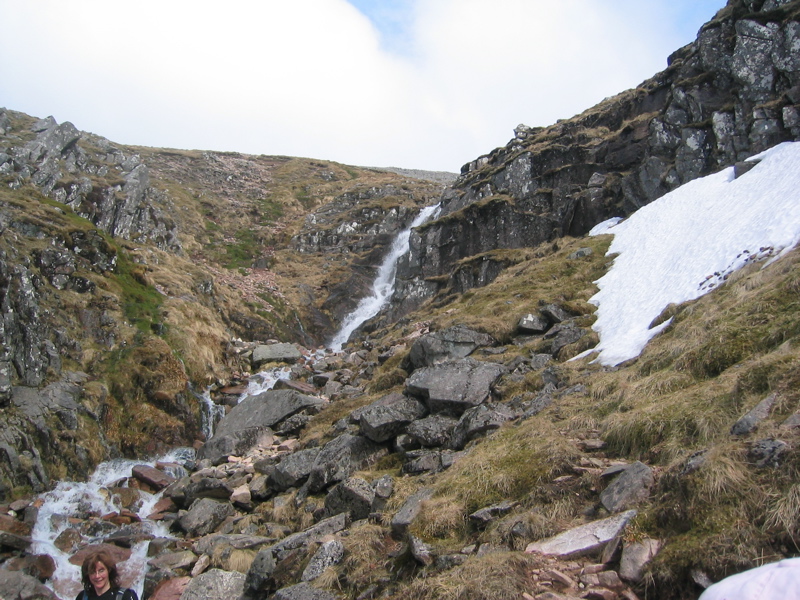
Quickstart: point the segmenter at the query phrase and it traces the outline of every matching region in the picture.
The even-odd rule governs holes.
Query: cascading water
[[[362,299],[357,306],[343,321],[339,332],[334,336],[329,345],[332,350],[338,352],[357,328],[363,323],[377,315],[388,301],[394,291],[395,277],[398,260],[409,251],[409,242],[411,230],[423,224],[433,217],[439,208],[439,204],[424,208],[406,230],[402,231],[394,241],[390,250],[379,270],[373,285],[373,294]]]
[[[81,591],[80,567],[68,562],[72,554],[57,548],[56,540],[65,530],[77,528],[70,518],[81,515],[103,515],[120,511],[122,504],[121,496],[113,491],[114,487],[130,476],[133,466],[145,464],[153,466],[156,461],[135,461],[123,459],[117,459],[100,464],[88,482],[62,481],[51,491],[39,496],[42,502],[31,534],[34,554],[47,554],[54,559],[56,568],[50,583],[57,596],[61,598],[73,598]],[[126,587],[132,587],[141,598],[147,566],[147,540],[133,544],[130,558],[119,565],[121,580]],[[140,517],[142,533],[156,537],[171,537],[165,525],[146,519],[162,494],[150,494],[137,489],[139,496],[136,513]],[[189,449],[176,449],[163,457],[158,461],[180,464],[193,457],[193,451]],[[83,538],[90,544],[102,543],[111,530],[110,524],[93,532],[90,528],[82,532]],[[186,473],[173,473],[177,478]]]

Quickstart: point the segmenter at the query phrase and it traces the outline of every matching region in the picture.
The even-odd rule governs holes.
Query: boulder
[[[185,575],[185,577],[175,577],[164,580],[157,584],[152,593],[148,597],[149,600],[179,600],[192,578]]]
[[[569,530],[550,538],[529,544],[525,551],[529,553],[537,553],[564,558],[569,558],[593,554],[601,551],[606,544],[621,534],[629,522],[636,514],[636,510],[630,510],[605,519],[589,523]]]
[[[459,421],[457,419],[441,414],[435,414],[413,422],[406,428],[406,433],[424,446],[433,447],[444,446],[450,440],[451,434]]]
[[[376,461],[387,453],[387,449],[378,445],[364,437],[344,434],[327,443],[321,450],[314,460],[307,482],[308,488],[311,492],[318,492],[333,484],[343,480],[355,471],[366,467]]]
[[[367,518],[370,514],[375,496],[374,488],[365,480],[357,477],[350,477],[330,489],[325,499],[324,505],[326,515],[332,516],[341,513],[347,513],[353,521]]]
[[[461,417],[452,432],[449,447],[458,450],[462,449],[469,441],[482,434],[499,428],[504,423],[516,417],[513,411],[507,407],[502,405],[486,404],[467,409]]]
[[[201,498],[192,503],[188,511],[178,519],[178,524],[189,536],[194,537],[206,535],[214,531],[225,519],[234,514],[234,510],[230,503],[226,502],[219,502],[215,500],[207,498]]]
[[[344,558],[344,545],[338,540],[329,540],[322,544],[312,557],[301,575],[301,581],[311,581],[319,577],[326,569],[339,563]]]
[[[272,600],[338,600],[340,597],[325,590],[319,589],[307,582],[302,582],[291,586],[280,589],[273,595]]]
[[[279,464],[275,466],[269,476],[269,481],[272,486],[281,491],[301,485],[308,477],[312,470],[315,460],[320,452],[320,448],[311,448],[294,452],[284,457]]]
[[[237,598],[242,594],[244,589],[245,575],[237,572],[224,571],[219,569],[212,569],[191,579],[181,595],[181,600],[229,600],[233,598]]]
[[[619,576],[629,582],[637,583],[641,581],[644,569],[649,562],[653,559],[658,552],[661,546],[661,541],[647,538],[641,540],[624,544],[620,563]]]
[[[246,575],[244,583],[244,590],[245,598],[260,598],[274,590],[276,585],[273,575],[276,567],[272,547],[268,547],[259,551],[250,566]]]
[[[156,569],[173,571],[177,569],[189,570],[194,565],[198,558],[196,554],[190,550],[184,550],[177,552],[170,552],[162,554],[148,561],[148,565]]]
[[[160,491],[175,481],[175,478],[156,468],[145,465],[138,465],[132,468],[132,476],[138,480],[146,484],[155,491]]]
[[[447,329],[425,335],[415,340],[411,347],[407,360],[409,372],[421,367],[432,366],[441,362],[468,357],[476,349],[481,346],[492,346],[495,342],[491,336],[473,330],[461,325],[457,325]]]
[[[654,480],[651,468],[643,463],[638,461],[626,467],[603,491],[600,495],[601,502],[605,508],[611,512],[618,512],[630,506],[647,498]]]
[[[427,411],[426,407],[419,400],[397,393],[383,397],[360,412],[359,423],[361,433],[373,441],[378,443],[387,441],[400,433],[413,421],[425,415]]]
[[[478,361],[470,358],[442,363],[435,366],[418,369],[406,380],[406,390],[408,394],[424,399],[432,413],[445,412],[458,417],[467,409],[485,402],[490,396],[493,385],[506,370],[502,365]]]
[[[260,345],[253,350],[251,361],[253,368],[257,370],[263,363],[276,362],[294,363],[302,358],[302,354],[294,344],[286,343],[276,343],[278,344]]]
[[[290,535],[279,542],[272,547],[273,556],[279,561],[286,557],[292,551],[306,546],[309,544],[321,541],[325,537],[336,533],[345,529],[350,525],[351,521],[349,517],[346,513],[341,513],[321,521],[315,525],[303,531]]]
[[[524,335],[539,334],[545,333],[551,327],[551,322],[547,319],[538,315],[532,314],[529,313],[521,317],[517,325],[517,332]]]
[[[240,455],[256,445],[263,436],[271,435],[271,428],[292,416],[304,410],[318,410],[325,402],[322,398],[302,394],[294,390],[269,390],[259,394],[247,397],[233,408],[219,423],[214,437],[198,451],[198,460],[209,459],[216,465],[225,461],[229,455]]]
[[[2,596],[3,600],[59,600],[53,591],[46,587],[35,578],[20,571],[5,571],[2,576]]]

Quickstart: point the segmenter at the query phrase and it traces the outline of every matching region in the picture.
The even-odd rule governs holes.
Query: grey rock
[[[540,308],[541,314],[553,323],[560,323],[569,320],[573,315],[558,305],[556,304],[548,304]]]
[[[551,321],[543,317],[530,313],[520,319],[517,325],[517,331],[522,334],[541,334],[546,332],[551,326]]]
[[[618,512],[630,506],[647,498],[654,480],[651,468],[643,463],[638,461],[628,466],[621,474],[617,476],[601,494],[600,499],[604,507],[611,512]]]
[[[344,545],[338,540],[329,540],[322,544],[312,557],[301,575],[301,581],[311,581],[319,577],[328,568],[340,563],[344,556]]]
[[[245,597],[250,598],[259,598],[275,589],[276,585],[273,575],[276,566],[273,554],[273,548],[269,547],[260,550],[251,564],[245,577],[243,585]]]
[[[754,431],[758,424],[768,417],[778,397],[777,393],[772,393],[761,401],[752,409],[748,413],[742,417],[731,427],[731,435],[745,435]]]
[[[3,600],[59,600],[53,591],[46,587],[34,577],[20,571],[8,571],[6,570],[2,572]]]
[[[480,362],[470,358],[458,361],[442,363],[436,366],[417,369],[406,381],[406,391],[410,394],[424,399],[432,413],[443,412],[459,416],[468,408],[478,405],[489,399],[493,385],[505,371],[504,366],[493,363]]]
[[[187,513],[178,519],[178,526],[190,536],[194,537],[206,535],[214,531],[225,519],[234,514],[234,510],[230,503],[226,502],[219,502],[215,500],[207,498],[201,498],[192,503]]]
[[[349,477],[331,489],[326,496],[324,505],[326,514],[330,516],[345,512],[349,514],[353,521],[364,519],[369,516],[375,496],[374,488],[365,480],[357,477]]]
[[[351,521],[347,513],[341,513],[323,520],[311,527],[303,531],[290,535],[279,542],[272,547],[272,551],[275,558],[279,561],[286,557],[292,551],[306,546],[309,544],[320,541],[327,536],[337,533],[345,529],[350,525]]]
[[[209,499],[226,500],[230,498],[232,490],[227,480],[213,477],[199,477],[196,473],[183,488],[184,504],[192,504],[195,500],[203,498]]]
[[[556,536],[532,543],[527,546],[526,552],[532,553],[537,552],[542,554],[564,558],[570,558],[593,554],[601,551],[606,544],[621,534],[631,519],[637,514],[635,510],[630,510],[620,514],[571,529]]]
[[[622,553],[622,557],[620,561],[619,576],[626,581],[637,583],[641,581],[644,569],[649,562],[653,559],[660,549],[662,543],[658,540],[646,538],[641,540],[624,544]]]
[[[251,361],[254,368],[258,368],[261,365],[268,362],[280,362],[295,363],[303,356],[294,344],[286,343],[278,343],[269,345],[259,345],[253,351]]]
[[[275,466],[269,477],[270,484],[280,491],[301,485],[308,477],[312,470],[314,463],[321,448],[311,448],[294,452],[283,458],[279,464]]]
[[[194,565],[198,558],[196,554],[190,550],[186,550],[175,552],[167,552],[147,561],[148,566],[160,570],[190,569]]]
[[[417,400],[397,393],[383,397],[360,412],[359,423],[362,434],[375,442],[385,442],[402,432],[410,423],[426,414],[427,410],[424,404]]]
[[[422,367],[431,366],[447,360],[463,358],[467,357],[476,349],[481,346],[490,346],[494,344],[494,339],[490,336],[460,325],[419,337],[412,345],[408,357],[411,370]]]
[[[261,536],[244,534],[209,534],[198,539],[192,546],[193,551],[198,554],[205,554],[210,556],[221,551],[219,549],[259,549],[274,542],[273,538]]]
[[[420,539],[410,534],[408,537],[409,548],[412,556],[416,561],[424,566],[428,566],[434,562],[435,558],[433,547]]]
[[[213,569],[192,578],[182,593],[180,600],[228,600],[239,597],[244,590],[245,575],[237,572],[231,572],[218,569]]]
[[[460,450],[471,440],[480,435],[499,428],[504,423],[512,419],[516,416],[512,410],[502,405],[487,404],[474,407],[465,411],[458,422],[452,433],[449,446],[454,449]]]
[[[587,330],[576,326],[571,321],[554,325],[545,335],[545,338],[552,339],[550,346],[550,352],[555,357],[562,348],[579,340],[587,333]]]
[[[394,489],[394,481],[391,475],[384,475],[373,482],[372,486],[375,491],[376,497],[386,499],[390,498]]]
[[[344,434],[327,443],[321,450],[314,461],[307,483],[310,492],[318,492],[333,484],[343,480],[355,471],[366,467],[376,461],[387,453],[387,449],[363,437]]]
[[[505,501],[479,510],[469,515],[469,518],[474,522],[480,525],[484,526],[507,514],[517,506],[519,502],[511,501]]]
[[[405,535],[409,527],[414,521],[418,515],[423,502],[432,498],[434,491],[432,488],[423,488],[423,489],[411,495],[404,503],[391,520],[391,528],[392,532],[396,537],[401,538]]]
[[[278,590],[272,597],[273,600],[338,600],[340,597],[325,590],[319,589],[307,582],[303,582]]]
[[[218,424],[214,437],[198,451],[198,460],[210,459],[215,465],[225,461],[229,455],[238,455],[245,452],[257,444],[262,437],[272,434],[271,428],[303,410],[318,410],[325,402],[322,398],[302,394],[294,390],[269,390],[254,396],[248,396],[233,408]]]
[[[433,447],[438,446],[444,446],[450,439],[451,434],[459,421],[455,418],[440,414],[436,414],[412,422],[406,429],[406,433],[417,441],[423,446]]]
[[[748,457],[758,468],[775,467],[779,466],[791,448],[787,443],[781,440],[773,439],[764,439],[754,442],[751,446],[748,453]]]

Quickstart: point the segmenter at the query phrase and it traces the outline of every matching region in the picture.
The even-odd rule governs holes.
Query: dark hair
[[[103,551],[95,551],[88,555],[84,561],[81,568],[82,579],[82,583],[85,590],[89,591],[93,588],[90,578],[90,572],[94,571],[95,567],[98,563],[102,563],[106,568],[108,572],[110,585],[113,588],[119,587],[118,573],[116,564],[107,552]]]

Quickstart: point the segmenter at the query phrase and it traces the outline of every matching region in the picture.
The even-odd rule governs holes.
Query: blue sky
[[[458,171],[463,164],[508,142],[517,123],[540,126],[573,116],[609,96],[635,86],[666,67],[667,55],[694,39],[698,28],[726,3],[722,0],[469,0],[241,0],[224,4],[210,0],[140,0],[134,5],[104,0],[0,0],[0,106],[41,117],[50,115],[123,144],[313,157],[350,164]]]

